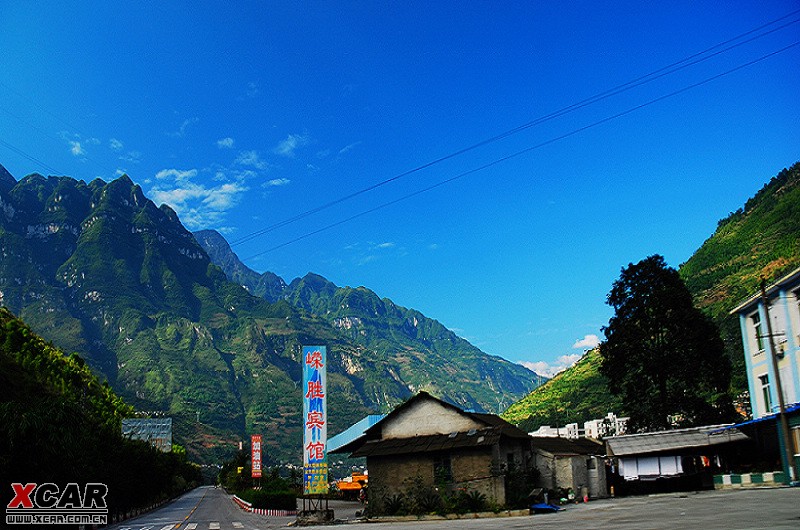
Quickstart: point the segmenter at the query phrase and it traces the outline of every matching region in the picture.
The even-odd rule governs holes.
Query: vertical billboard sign
[[[261,478],[262,474],[262,439],[260,434],[255,435],[251,435],[251,456],[252,478]]]
[[[303,409],[304,433],[303,447],[304,453],[304,495],[328,494],[327,433],[326,382],[326,370],[327,354],[325,346],[304,346],[302,351],[304,404]]]

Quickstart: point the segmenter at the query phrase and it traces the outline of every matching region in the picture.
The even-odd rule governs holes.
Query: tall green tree
[[[662,256],[654,255],[623,269],[619,279],[614,282],[606,302],[616,310],[608,326],[603,328],[605,339],[600,348],[602,359],[601,372],[608,378],[610,390],[621,397],[624,408],[630,416],[630,426],[635,432],[710,424],[732,420],[735,416],[728,391],[730,386],[731,368],[718,329],[709,317],[693,306],[692,297],[676,270],[667,266]]]

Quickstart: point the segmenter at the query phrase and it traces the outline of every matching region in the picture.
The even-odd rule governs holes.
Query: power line
[[[44,136],[56,142],[60,142],[67,139],[65,138],[59,139],[46,132],[32,123],[2,106],[0,106],[0,110],[2,110],[8,115],[24,123]],[[85,152],[80,156],[86,160],[93,163],[98,167],[105,170],[113,175],[116,170],[104,165],[95,159],[89,156]],[[30,155],[23,155],[26,156],[30,158]],[[48,171],[52,171],[50,168]]]
[[[37,164],[41,167],[49,172],[53,175],[63,174],[42,161],[28,154],[22,150],[0,139],[0,144],[12,151]]]
[[[478,172],[482,171],[546,146],[619,118],[659,102],[701,86],[755,64],[800,45],[800,40],[789,45],[720,73],[628,109],[535,145],[438,182],[429,186],[348,217],[344,219],[307,233],[258,253],[245,258],[246,261],[279,249],[382,209],[422,194]]]
[[[746,40],[733,44],[732,43],[800,13],[799,9],[783,16],[722,42],[637,78],[550,113],[494,136],[374,184],[362,189],[268,226],[231,242],[231,246],[241,244],[334,206],[428,168],[516,134],[579,109],[651,82],[709,59],[797,23],[800,19],[798,18],[759,34]],[[709,52],[724,47],[713,53]]]

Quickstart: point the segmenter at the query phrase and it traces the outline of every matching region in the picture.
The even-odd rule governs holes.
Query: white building
[[[584,433],[586,437],[598,440],[611,436],[623,435],[627,433],[627,427],[628,417],[617,417],[613,412],[609,412],[605,418],[601,419],[595,419],[584,423]]]
[[[800,402],[800,267],[766,289],[769,315],[773,341],[778,359],[778,368],[782,385],[784,400],[787,405]],[[753,418],[757,419],[777,412],[779,403],[775,381],[776,376],[771,358],[770,342],[766,325],[767,311],[758,293],[734,309],[730,314],[738,314],[741,328]]]
[[[582,434],[578,427],[578,423],[572,423],[562,427],[540,426],[538,430],[527,433],[532,437],[558,437],[570,439],[578,439]]]

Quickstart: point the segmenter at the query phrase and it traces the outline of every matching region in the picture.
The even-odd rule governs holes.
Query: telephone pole
[[[780,429],[782,434],[781,455],[782,460],[787,465],[789,472],[789,483],[796,483],[797,479],[794,458],[790,450],[791,444],[788,422],[785,412],[785,404],[774,339],[769,312],[769,305],[766,293],[766,281],[762,277],[761,286],[761,300],[764,307],[767,329],[767,336],[770,349],[773,371],[775,376],[776,390],[778,395],[779,409]]]

